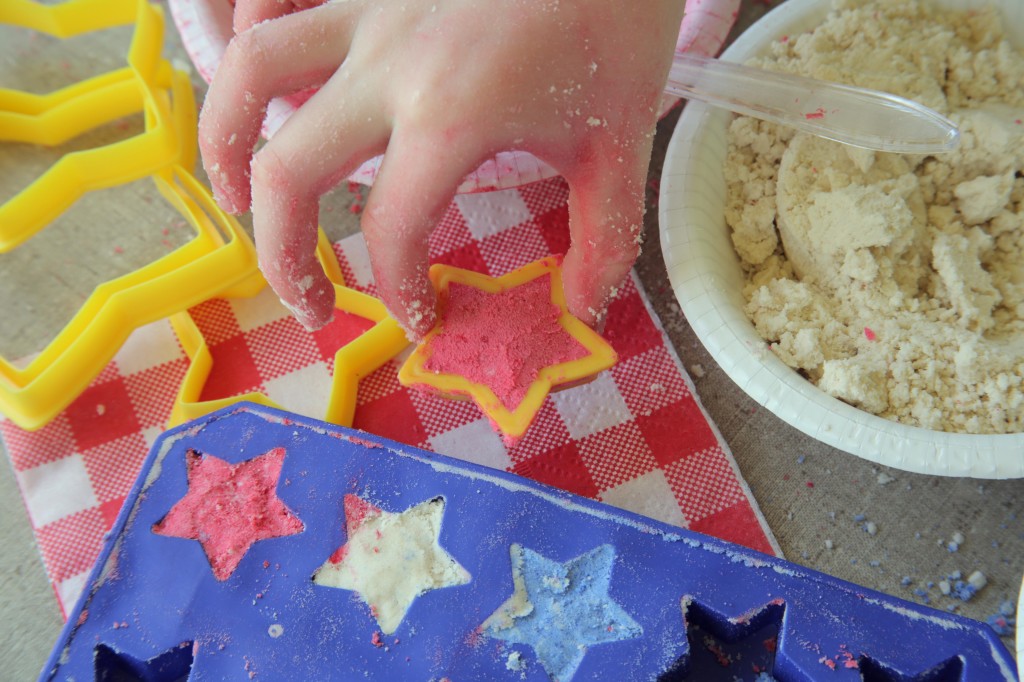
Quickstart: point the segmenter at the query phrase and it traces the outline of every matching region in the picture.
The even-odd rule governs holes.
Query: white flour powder
[[[877,415],[932,429],[973,433],[1024,432],[1024,129],[1024,56],[1005,41],[998,12],[946,13],[925,0],[839,0],[823,25],[810,33],[778,41],[758,66],[882,90],[912,98],[947,115],[961,128],[962,144],[955,153],[925,157],[872,153],[747,118],[732,123],[726,173],[729,183],[727,220],[747,275],[747,313],[778,356],[828,393]]]

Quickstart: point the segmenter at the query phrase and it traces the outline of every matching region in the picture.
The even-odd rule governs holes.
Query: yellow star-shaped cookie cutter
[[[405,350],[410,343],[401,328],[389,314],[381,301],[367,294],[345,286],[342,273],[328,239],[321,230],[316,255],[335,288],[335,305],[337,309],[374,322],[374,326],[338,350],[335,355],[331,390],[324,420],[344,426],[352,426],[359,381]],[[172,316],[171,323],[184,350],[192,361],[181,386],[168,425],[173,426],[197,418],[226,406],[246,401],[273,407],[282,407],[262,393],[252,392],[243,395],[205,401],[199,399],[213,366],[213,360],[205,339],[188,311]]]
[[[0,88],[0,141],[57,146],[90,129],[143,110],[148,121],[144,133],[101,147],[67,154],[28,186],[0,206],[0,252],[9,251],[51,222],[87,191],[134,181],[174,162],[191,172],[195,162],[194,147],[184,147],[168,108],[159,106],[160,91],[172,86],[173,70],[161,57],[164,25],[162,10],[146,0],[70,0],[52,7],[25,0],[3,0],[0,4],[0,23],[27,27],[62,38],[113,26],[135,24],[134,34],[127,55],[127,66],[44,95]]]
[[[153,177],[162,195],[180,212],[196,231],[196,237],[165,256],[137,270],[97,286],[76,314],[49,345],[23,369],[0,357],[0,410],[22,429],[35,430],[46,424],[82,392],[110,361],[133,330],[151,322],[167,317],[218,295],[246,295],[263,285],[257,271],[255,250],[248,236],[236,220],[219,209],[206,188],[187,171],[179,167],[170,167]]]
[[[548,394],[553,390],[577,385],[615,364],[618,355],[603,338],[568,311],[563,291],[558,257],[552,256],[536,261],[498,278],[450,266],[437,264],[430,268],[430,278],[438,295],[437,323],[418,345],[399,371],[399,380],[403,385],[425,388],[446,397],[460,399],[471,398],[492,421],[507,439],[514,441],[524,434]],[[589,353],[581,358],[541,368],[520,403],[510,411],[488,385],[471,381],[462,375],[431,370],[425,367],[432,353],[431,341],[444,332],[449,286],[453,283],[468,286],[492,294],[497,294],[550,274],[550,301],[561,311],[557,323]]]

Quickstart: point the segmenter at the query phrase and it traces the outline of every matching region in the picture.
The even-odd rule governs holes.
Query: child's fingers
[[[475,167],[480,158],[472,148],[460,148],[458,140],[444,139],[424,131],[403,130],[399,123],[392,137],[363,214],[362,229],[368,248],[378,291],[387,308],[412,339],[420,338],[435,324],[434,293],[428,278],[428,237],[441,219],[462,179]]]
[[[312,329],[321,327],[330,320],[334,307],[334,290],[315,257],[320,196],[352,172],[359,164],[383,151],[389,131],[384,118],[373,114],[381,108],[372,92],[361,92],[359,79],[348,79],[343,68],[294,114],[254,158],[252,165],[252,195],[254,227],[261,268],[270,285],[305,327]]]
[[[645,188],[651,143],[649,139],[636,150],[604,150],[593,154],[589,161],[567,175],[570,186],[569,208],[571,244],[563,262],[563,286],[569,311],[591,327],[600,327],[610,299],[626,278],[639,252],[643,226]]]
[[[358,12],[359,1],[351,0],[288,15],[257,26],[234,38],[229,45],[212,82],[201,113],[199,125],[199,141],[204,163],[218,202],[227,212],[238,213],[245,211],[250,204],[249,165],[253,149],[258,139],[267,104],[272,97],[323,84],[344,60]]]

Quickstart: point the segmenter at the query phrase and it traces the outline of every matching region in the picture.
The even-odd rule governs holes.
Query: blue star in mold
[[[512,643],[530,645],[550,677],[559,682],[566,682],[572,677],[590,646],[635,638],[643,635],[643,629],[608,594],[615,555],[612,545],[602,545],[563,564],[548,558],[514,543],[510,548],[514,594],[481,625],[483,634]]]

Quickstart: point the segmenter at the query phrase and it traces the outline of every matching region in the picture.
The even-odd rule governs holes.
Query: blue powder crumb
[[[951,553],[958,552],[959,546],[957,542],[950,541],[947,545],[947,550]]]
[[[854,521],[858,523],[862,522],[866,520],[866,515],[862,514],[858,514],[854,516]]]
[[[802,464],[806,461],[804,460],[806,459],[804,455],[799,455],[796,461],[798,464]]]
[[[999,636],[1013,635],[1015,628],[1015,620],[1001,614],[996,614],[989,617],[986,622]]]
[[[974,597],[977,592],[977,588],[975,586],[958,579],[952,586],[951,595],[963,601],[968,601]]]
[[[904,576],[901,581],[902,586],[908,586],[912,583],[912,579],[908,576]]]
[[[760,672],[755,679],[754,677],[754,682],[776,682],[776,680],[771,674],[764,672]]]
[[[1015,611],[1015,607],[1014,603],[1010,600],[1005,600],[1000,604],[999,611],[1001,615],[1009,617],[1014,615]]]

